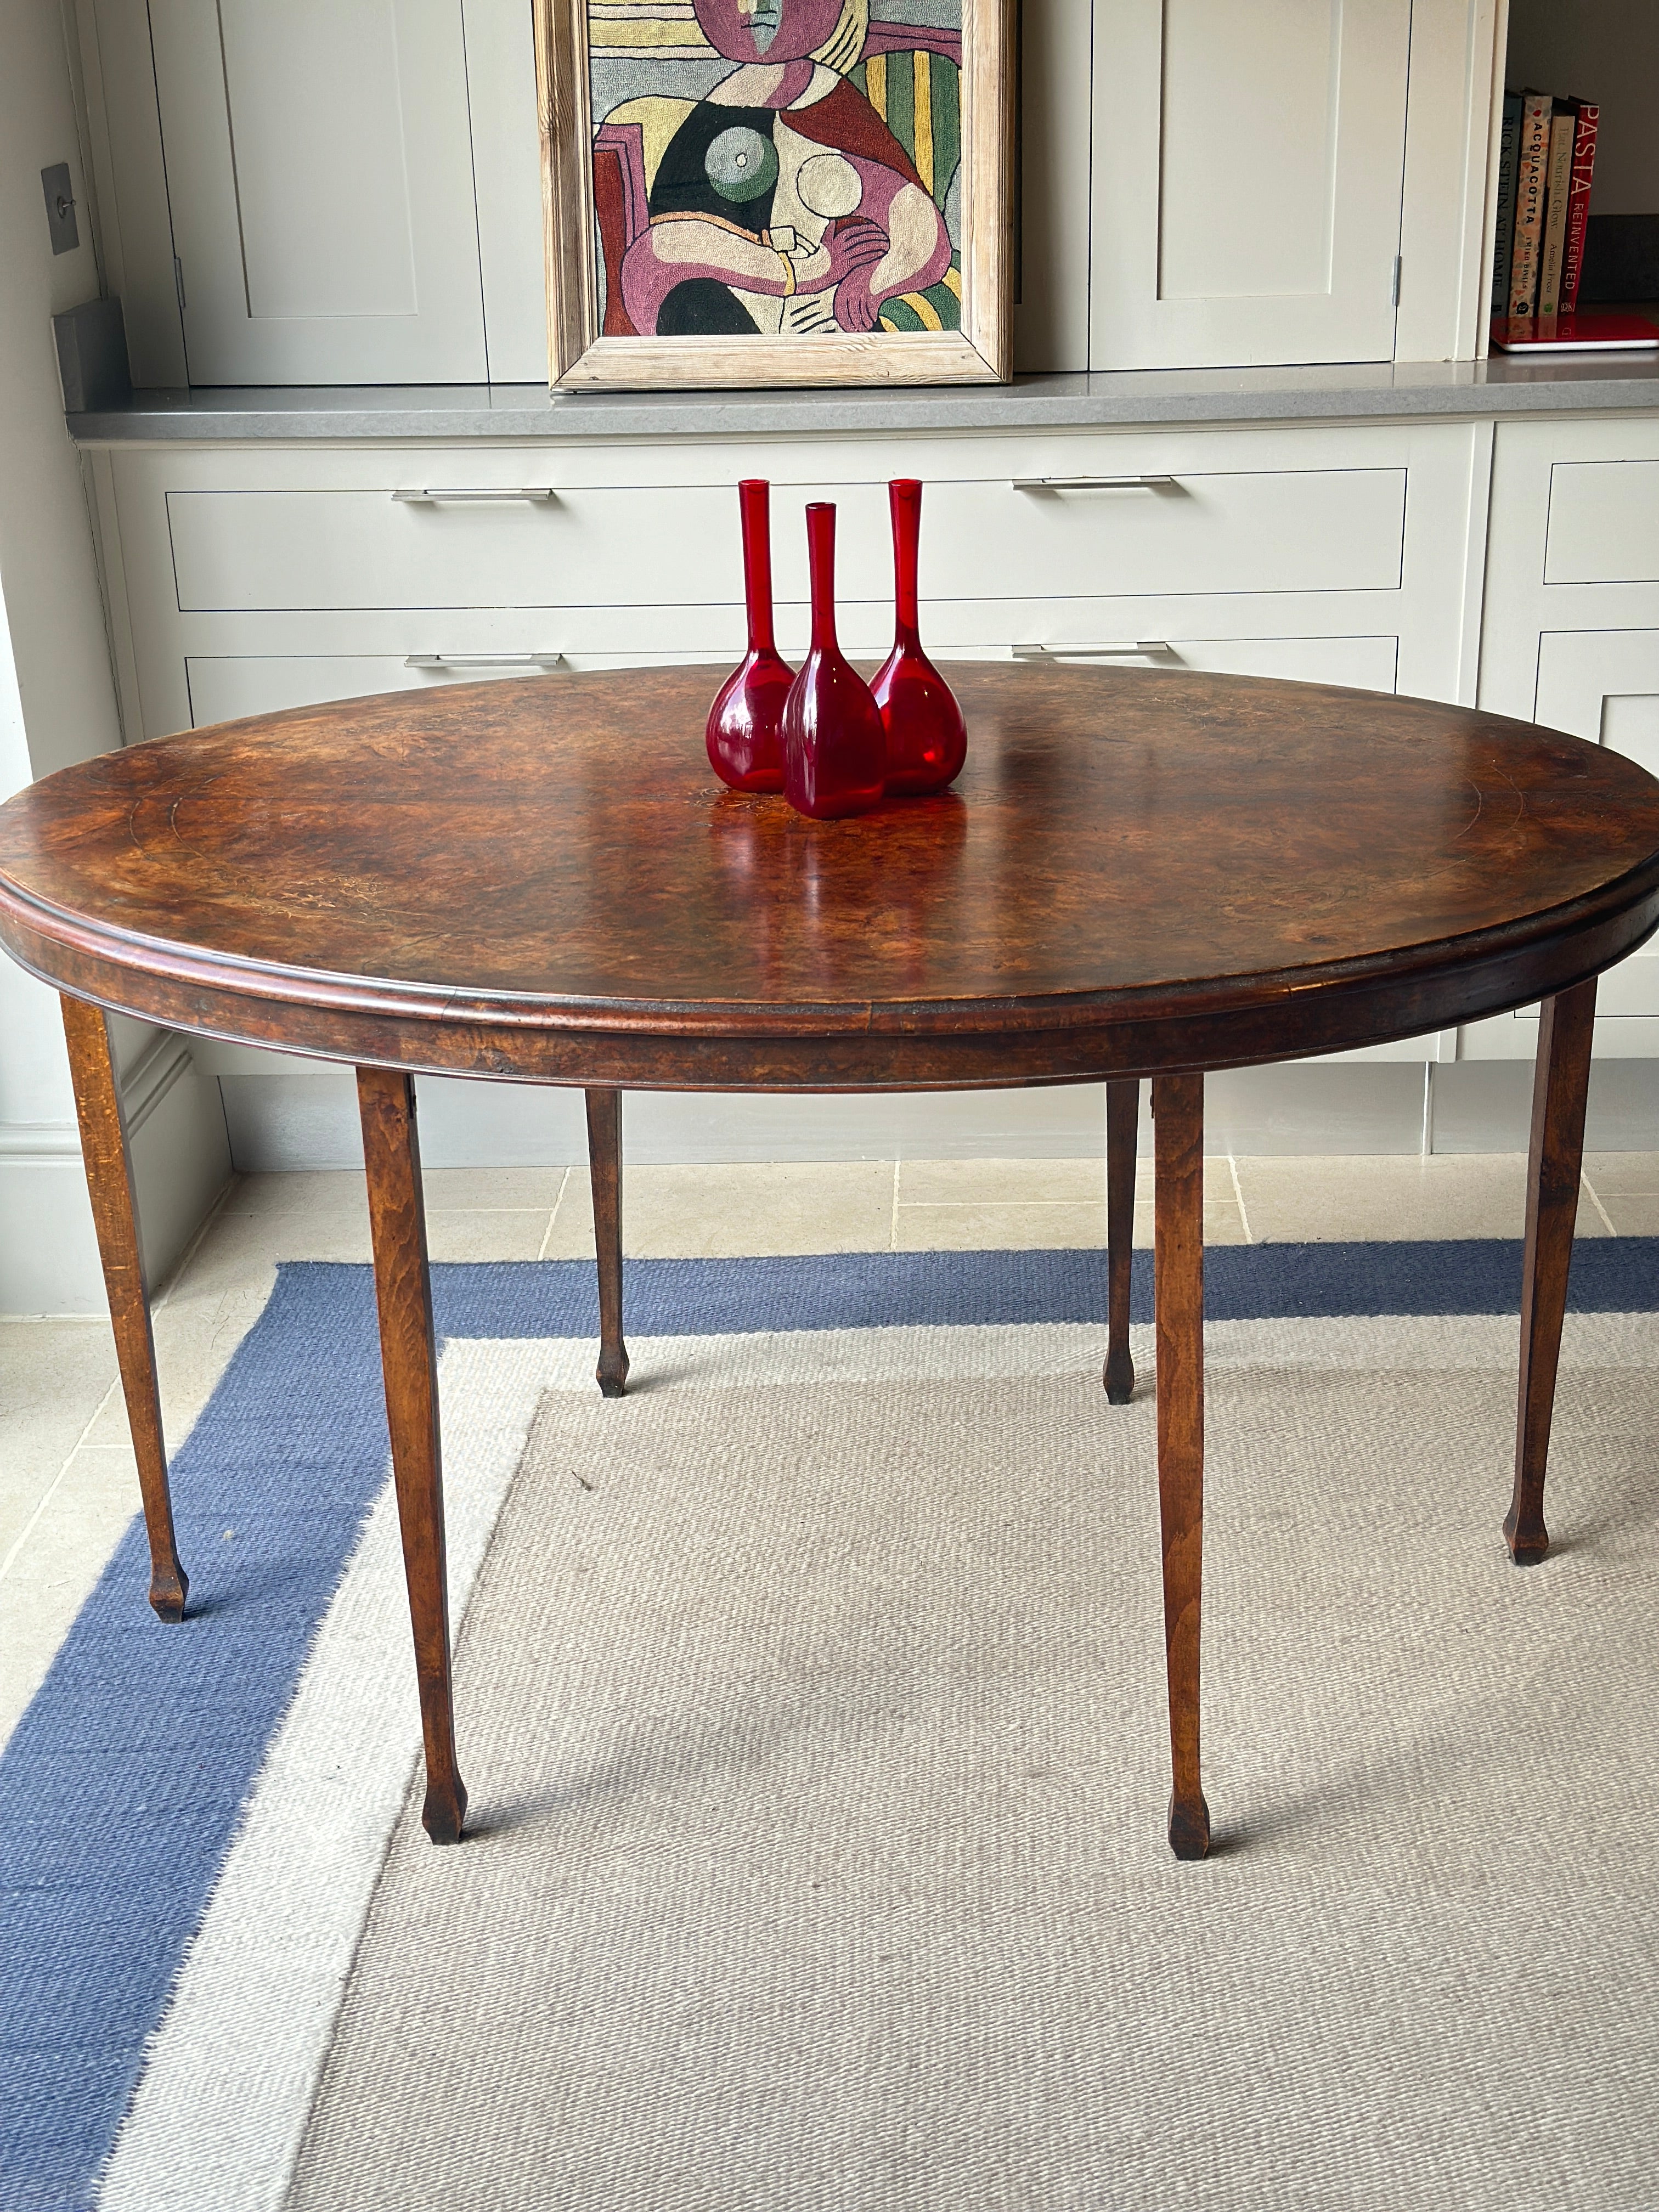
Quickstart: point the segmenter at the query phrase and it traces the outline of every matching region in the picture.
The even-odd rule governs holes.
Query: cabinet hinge
[[[1397,307],[1400,303],[1403,257],[1396,256],[1394,260],[1392,275],[1391,305]]]
[[[181,315],[185,313],[186,305],[185,283],[181,259],[175,254],[173,262],[178,306]]]

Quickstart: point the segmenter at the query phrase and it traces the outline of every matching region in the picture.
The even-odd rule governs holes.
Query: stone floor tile
[[[785,1255],[888,1249],[891,1236],[893,1174],[891,1162],[751,1164],[624,1168],[623,1250],[636,1257],[739,1256],[760,1253]],[[585,1170],[574,1170],[555,1215],[545,1249],[548,1257],[591,1257],[593,1251],[590,1189]]]
[[[1599,1197],[1659,1196],[1659,1152],[1607,1153],[1586,1154],[1583,1164],[1585,1178]]]
[[[1255,1242],[1385,1241],[1480,1237],[1518,1237],[1524,1229],[1527,1163],[1520,1154],[1406,1156],[1365,1158],[1240,1158],[1237,1165],[1249,1237]],[[1606,1224],[1587,1195],[1579,1208],[1578,1233],[1587,1237],[1606,1236]]]
[[[113,1341],[108,1322],[100,1317],[0,1321],[0,1561],[5,1557],[94,1418],[117,1376]]]
[[[551,1218],[550,1206],[523,1211],[428,1209],[427,1217],[428,1254],[433,1261],[458,1262],[536,1260],[541,1253]]]
[[[1103,1200],[1091,1205],[1056,1203],[1006,1204],[937,1203],[899,1206],[896,1218],[896,1248],[902,1250],[986,1250],[1099,1249],[1106,1243]]]

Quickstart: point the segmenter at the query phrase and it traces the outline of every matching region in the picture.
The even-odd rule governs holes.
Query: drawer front
[[[419,690],[485,680],[556,676],[562,668],[585,669],[651,665],[653,655],[638,652],[489,658],[459,653],[433,666],[427,657],[393,654],[192,655],[185,663],[192,727],[400,690]],[[690,655],[675,653],[654,656],[658,661],[682,665]]]
[[[713,487],[613,488],[497,501],[400,500],[392,491],[308,489],[170,492],[166,504],[180,611],[374,610],[741,602],[743,580],[733,498]]]
[[[741,648],[734,635],[705,652],[661,651],[590,637],[568,646],[550,642],[544,651],[448,651],[428,653],[192,653],[184,661],[191,727],[397,690],[428,690],[456,683],[553,674],[559,672],[707,659],[716,669],[726,665]],[[1342,637],[1188,638],[1133,641],[1141,650],[1079,656],[1088,663],[1262,676],[1393,691],[1399,641],[1393,635]],[[939,652],[969,657],[989,650],[1002,658],[1007,645],[986,646],[982,627],[978,638],[929,639]],[[879,651],[872,623],[871,641],[854,649]]]
[[[1213,471],[1096,479],[1074,488],[1019,489],[1018,481],[929,484],[924,520],[922,588],[941,597],[1015,593],[1053,598],[1392,590],[1401,585],[1407,477],[1404,468]]]
[[[1551,469],[1544,575],[1546,585],[1659,582],[1659,459],[1558,461]]]
[[[509,606],[738,605],[743,592],[736,506],[728,485],[553,486],[522,486],[545,496],[483,500],[398,497],[389,489],[172,490],[166,501],[178,607],[182,613]],[[1403,560],[1407,472],[1402,467],[1213,471],[1091,479],[1078,488],[1021,489],[1012,478],[950,478],[928,483],[922,542],[921,591],[930,599],[1398,590]],[[830,483],[776,480],[774,489],[774,567],[780,599],[806,596],[803,510],[809,498],[830,497],[839,506],[838,581],[845,598],[890,592],[891,559],[884,481]]]
[[[1391,693],[1396,689],[1399,641],[1395,635],[1334,637],[1190,638],[1127,641],[1107,652],[1068,652],[1064,643],[1047,647],[1049,657],[1079,662],[1224,673],[1339,685]]]

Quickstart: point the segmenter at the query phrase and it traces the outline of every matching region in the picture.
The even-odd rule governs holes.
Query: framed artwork
[[[1006,380],[1009,374],[1014,0],[535,0],[552,381],[559,388],[933,383]]]

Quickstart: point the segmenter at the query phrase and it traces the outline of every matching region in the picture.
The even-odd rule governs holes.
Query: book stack
[[[1492,343],[1503,350],[1589,350],[1636,347],[1659,349],[1659,327],[1636,315],[1577,312],[1599,124],[1600,103],[1528,91],[1505,94],[1502,116],[1492,295]]]

